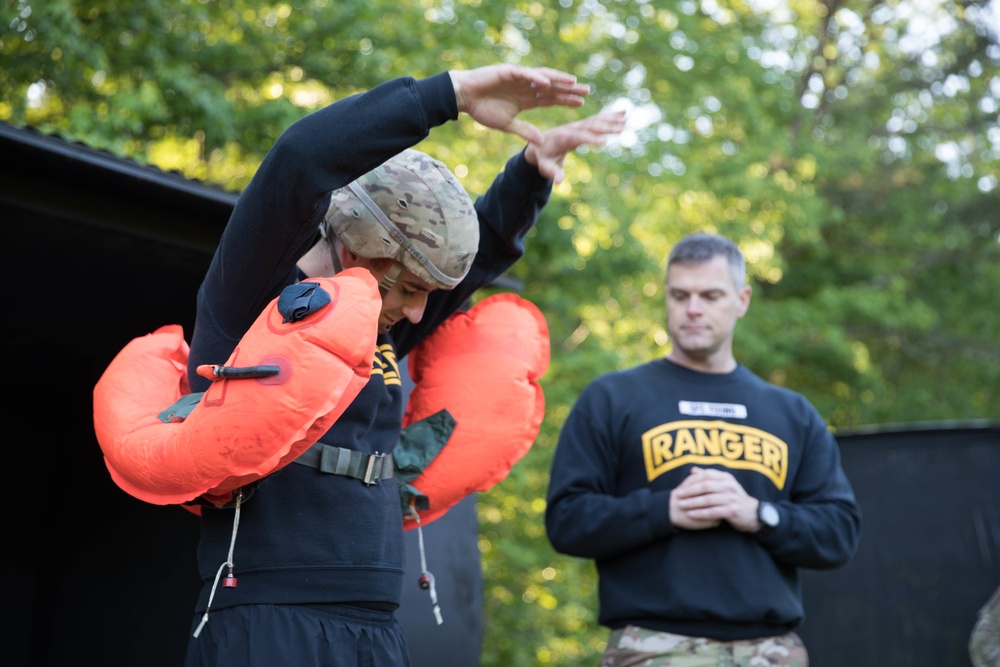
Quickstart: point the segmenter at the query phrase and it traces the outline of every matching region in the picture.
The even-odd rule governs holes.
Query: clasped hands
[[[670,520],[676,527],[689,530],[701,530],[715,527],[725,521],[741,532],[752,533],[760,528],[757,512],[758,500],[747,493],[731,473],[715,469],[693,467],[689,475],[671,491],[669,504]]]

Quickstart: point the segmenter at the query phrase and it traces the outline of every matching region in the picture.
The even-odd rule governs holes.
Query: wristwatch
[[[762,536],[772,533],[778,526],[780,522],[780,515],[776,506],[769,502],[760,500],[757,512],[760,528],[757,534]]]

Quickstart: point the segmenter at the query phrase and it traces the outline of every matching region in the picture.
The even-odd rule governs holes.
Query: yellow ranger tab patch
[[[389,385],[402,385],[398,364],[393,347],[390,343],[376,346],[372,375],[382,375],[384,384]]]
[[[641,438],[647,477],[649,482],[666,472],[685,464],[718,465],[729,468],[757,471],[769,478],[779,490],[783,488],[787,476],[788,460],[788,444],[771,434],[759,429],[721,421],[686,420],[667,423],[646,431]]]

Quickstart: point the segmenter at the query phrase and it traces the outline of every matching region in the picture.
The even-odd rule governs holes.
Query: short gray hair
[[[727,238],[720,235],[704,232],[696,232],[682,238],[670,251],[667,264],[667,272],[673,264],[699,264],[710,260],[716,256],[723,256],[728,263],[737,289],[741,288],[746,282],[746,260],[736,244]]]

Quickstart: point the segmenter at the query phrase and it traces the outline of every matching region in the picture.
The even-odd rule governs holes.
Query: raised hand
[[[482,125],[517,135],[531,143],[541,143],[543,133],[530,122],[521,119],[517,116],[523,110],[548,106],[580,107],[591,90],[588,85],[576,83],[576,76],[550,68],[536,68],[508,65],[494,65],[469,70],[453,70],[449,72],[453,83],[459,111],[467,113]]]
[[[567,153],[583,145],[603,146],[608,137],[619,133],[625,126],[626,114],[624,110],[599,112],[587,118],[555,127],[543,132],[541,140],[528,145],[525,150],[525,159],[537,167],[540,174],[556,183],[561,183],[564,177],[563,166]]]

